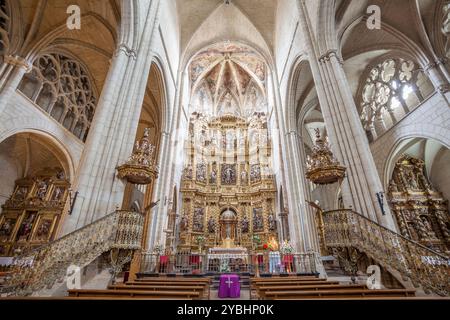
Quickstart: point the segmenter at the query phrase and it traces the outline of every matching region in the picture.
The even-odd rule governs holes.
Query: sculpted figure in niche
[[[24,200],[28,192],[28,188],[26,187],[18,187],[18,189],[14,197],[16,201],[17,200]]]
[[[241,173],[241,182],[242,184],[246,184],[247,182],[247,171],[244,169]]]
[[[268,217],[268,226],[270,231],[274,231],[276,228],[276,223],[273,213],[270,213]]]
[[[399,191],[398,186],[395,181],[393,178],[389,186],[389,192],[397,192]]]
[[[42,200],[43,199],[45,198],[47,192],[48,186],[47,182],[44,180],[38,182],[38,189],[37,194],[36,194],[38,198]]]
[[[193,176],[193,169],[191,164],[188,164],[186,168],[185,169],[184,174],[186,179],[191,180]]]
[[[214,167],[214,169],[212,169],[210,178],[210,182],[211,184],[215,184],[217,180],[217,171]]]
[[[244,216],[244,217],[241,223],[241,229],[242,233],[248,233],[249,231],[249,221],[247,217],[248,216]]]
[[[182,231],[186,231],[188,227],[188,220],[186,215],[183,215],[183,216],[180,221],[180,230]]]
[[[262,231],[264,227],[264,226],[262,218],[262,214],[261,209],[254,209],[253,214],[253,230],[256,231]]]
[[[215,222],[213,218],[214,217],[210,217],[208,223],[208,232],[211,233],[215,233]]]
[[[204,209],[202,208],[196,208],[194,212],[193,225],[193,231],[195,231],[199,232],[203,231],[204,227],[203,216],[204,218]]]
[[[429,236],[429,238],[436,239],[436,234],[435,234],[429,221],[426,217],[422,216],[421,218],[424,226]]]
[[[418,189],[417,180],[416,182],[416,177],[412,171],[410,170],[409,169],[406,173],[406,178],[408,187],[409,187],[414,190],[416,190]]]

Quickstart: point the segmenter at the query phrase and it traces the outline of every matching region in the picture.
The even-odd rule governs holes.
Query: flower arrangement
[[[163,250],[163,246],[160,244],[156,244],[153,249],[153,252],[159,255]]]
[[[281,253],[286,254],[292,254],[294,252],[294,248],[292,246],[286,239],[281,245],[280,249]]]
[[[197,237],[196,240],[196,241],[198,245],[202,245],[205,241],[206,240],[204,236],[201,235]]]

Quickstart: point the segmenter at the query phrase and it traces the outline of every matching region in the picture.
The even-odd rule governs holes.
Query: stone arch
[[[298,126],[297,127],[298,121],[299,103],[297,95],[298,91],[298,87],[300,80],[300,76],[302,72],[305,68],[310,70],[310,64],[308,58],[304,55],[300,55],[295,59],[293,64],[291,70],[288,82],[288,90],[286,100],[286,105],[284,114],[287,131],[289,132],[297,130]]]
[[[83,148],[82,143],[78,141],[67,132],[62,130],[55,122],[46,121],[35,116],[29,116],[27,117],[20,117],[9,119],[1,129],[0,132],[0,143],[9,138],[17,134],[24,133],[35,134],[43,137],[58,148],[61,152],[61,160],[67,164],[65,169],[72,182],[76,172],[76,166],[81,156]]]
[[[63,144],[54,137],[46,132],[29,129],[21,129],[3,136],[0,140],[0,161],[1,165],[0,174],[2,176],[1,195],[1,204],[9,196],[13,193],[16,180],[24,178],[33,178],[42,171],[53,170],[55,169],[64,171],[64,176],[68,181],[73,182],[74,176],[74,164],[70,154]]]
[[[450,149],[450,140],[444,141],[438,136],[430,133],[424,134],[418,134],[418,132],[410,132],[410,133],[397,140],[394,145],[388,146],[391,148],[386,148],[388,151],[383,167],[382,172],[382,182],[385,190],[387,190],[395,164],[396,160],[402,155],[403,149],[407,148],[407,143],[412,141],[414,139],[430,140],[435,141],[443,146],[448,149]]]

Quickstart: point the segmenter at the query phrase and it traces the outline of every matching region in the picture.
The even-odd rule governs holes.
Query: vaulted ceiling
[[[260,36],[262,41],[269,50],[273,48],[277,5],[277,0],[259,0],[255,6],[255,0],[232,0],[228,1],[220,0],[177,0],[177,5],[180,24],[181,36],[181,49],[183,52],[190,43],[202,40],[194,38],[213,38],[213,36],[203,32],[200,36],[198,31],[210,23],[214,24],[215,33],[220,38],[215,40],[237,40],[238,33],[242,33],[243,40],[246,40],[258,42]],[[234,39],[225,39],[227,32],[229,37],[234,37]],[[227,19],[220,19],[226,15]],[[235,30],[236,26],[242,30]],[[251,33],[259,33],[252,36]],[[262,43],[257,43],[262,47]],[[221,33],[222,29],[226,31]]]
[[[265,96],[266,66],[264,59],[250,48],[231,42],[224,42],[211,46],[197,54],[190,64],[189,68],[193,97],[191,103],[196,110],[203,113],[213,113],[218,108],[219,104],[223,104],[229,101],[232,105],[228,112],[241,116],[249,116],[254,112],[259,111],[264,105]],[[226,105],[223,112],[227,113]]]

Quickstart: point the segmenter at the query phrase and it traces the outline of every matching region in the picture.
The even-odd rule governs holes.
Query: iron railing
[[[272,274],[318,274],[316,253],[294,253],[284,254],[277,252],[268,252],[257,254],[204,254],[185,252],[170,254],[142,253],[140,273],[145,274],[209,274],[231,273]]]
[[[136,250],[140,248],[142,237],[144,219],[141,213],[125,211],[116,211],[92,223],[43,246],[29,250],[14,258],[10,277],[5,282],[0,291],[10,296],[26,296],[44,289],[51,289],[56,283],[64,281],[70,265],[82,268],[88,265],[104,253],[113,250]]]
[[[410,279],[414,286],[423,288],[425,292],[431,292],[443,296],[450,296],[450,259],[444,255],[428,248],[397,233],[388,229],[360,214],[350,210],[337,210],[323,213],[323,221],[325,232],[325,243],[327,248],[334,253],[341,248],[354,248],[364,253],[385,267],[394,269],[406,279]]]

